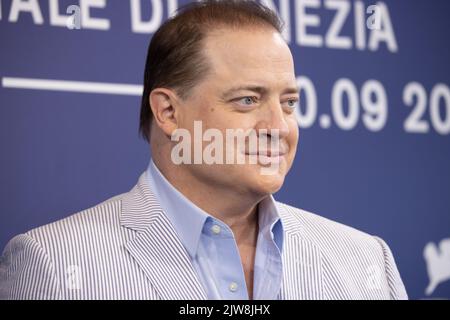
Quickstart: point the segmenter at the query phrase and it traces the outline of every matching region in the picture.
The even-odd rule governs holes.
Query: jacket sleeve
[[[384,240],[380,238],[375,236],[375,238],[381,246],[385,264],[385,271],[387,282],[389,287],[391,300],[407,300],[408,296],[404,285],[398,270],[392,253],[389,247]]]
[[[0,300],[10,299],[19,300],[37,300],[60,299],[60,290],[53,266],[48,256],[38,242],[28,235],[22,234],[13,238],[7,245],[0,259]]]

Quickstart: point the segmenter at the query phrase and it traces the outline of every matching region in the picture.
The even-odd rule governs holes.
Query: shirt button
[[[229,289],[231,292],[236,292],[238,288],[238,284],[234,282],[232,282],[231,284],[230,282]]]
[[[211,229],[214,234],[219,234],[221,231],[221,227],[218,225],[213,225]]]

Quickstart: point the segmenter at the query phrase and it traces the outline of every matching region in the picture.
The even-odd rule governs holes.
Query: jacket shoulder
[[[303,240],[308,242],[318,249],[321,255],[324,269],[329,274],[334,274],[334,279],[346,279],[347,283],[353,283],[354,287],[361,287],[359,298],[369,297],[378,289],[385,292],[384,297],[391,299],[407,299],[407,294],[399,273],[392,253],[388,245],[380,238],[354,228],[310,212],[282,203],[278,203],[282,213],[288,233],[295,234]]]
[[[109,219],[110,220],[120,213],[122,199],[125,194],[121,194],[112,197],[97,204],[91,207],[69,215],[67,217],[42,226],[32,229],[26,233],[33,234],[37,232],[42,229],[47,229],[61,225],[79,224],[84,222],[88,220],[92,223],[105,222]]]
[[[60,220],[32,229],[24,234],[39,242],[46,249],[55,249],[55,245],[54,241],[58,241],[62,244],[88,241],[91,237],[101,238],[112,232],[115,233],[120,231],[120,216],[122,205],[122,200],[125,193],[110,198],[92,207],[73,214]]]
[[[300,231],[308,236],[317,237],[324,233],[331,233],[331,234],[350,241],[361,242],[376,242],[375,237],[365,232],[352,227],[311,212],[279,202],[278,203],[285,213],[285,219],[288,221],[289,229]]]

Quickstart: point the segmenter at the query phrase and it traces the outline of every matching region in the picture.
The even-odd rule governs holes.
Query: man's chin
[[[282,168],[276,168],[269,172],[267,171],[265,172],[266,174],[261,173],[261,169],[268,169],[268,167],[263,167],[259,165],[255,165],[255,167],[251,170],[253,177],[254,175],[252,186],[253,191],[261,195],[266,195],[275,193],[280,190],[284,182],[285,178],[285,174],[282,170]],[[250,172],[247,173],[250,174]]]
[[[262,180],[263,179],[262,183],[263,187],[266,191],[267,194],[272,194],[278,192],[281,188],[284,182],[285,177],[284,175],[280,175],[274,176],[276,175],[272,176],[263,176]]]

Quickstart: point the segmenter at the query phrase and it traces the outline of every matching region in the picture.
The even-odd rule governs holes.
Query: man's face
[[[194,121],[202,121],[203,132],[211,128],[220,130],[225,138],[227,129],[253,130],[260,140],[264,134],[268,144],[267,150],[251,150],[247,142],[243,151],[235,144],[235,152],[244,152],[247,159],[245,164],[199,164],[185,165],[185,169],[198,179],[219,188],[231,188],[243,194],[265,195],[276,192],[281,187],[294,159],[298,138],[298,126],[293,112],[299,98],[292,55],[287,45],[279,33],[268,28],[253,28],[244,30],[224,29],[212,32],[205,41],[204,54],[211,68],[209,73],[193,90],[188,98],[181,101],[178,110],[178,126],[189,130],[194,138]],[[267,163],[249,164],[248,154],[272,151],[272,155],[269,159],[269,166],[277,169],[270,174],[262,174],[262,167],[268,167]],[[271,150],[270,144],[275,138],[279,144],[279,150]],[[278,137],[271,135],[272,130],[278,130]],[[223,150],[225,155],[230,150]],[[228,143],[223,143],[225,149]]]

